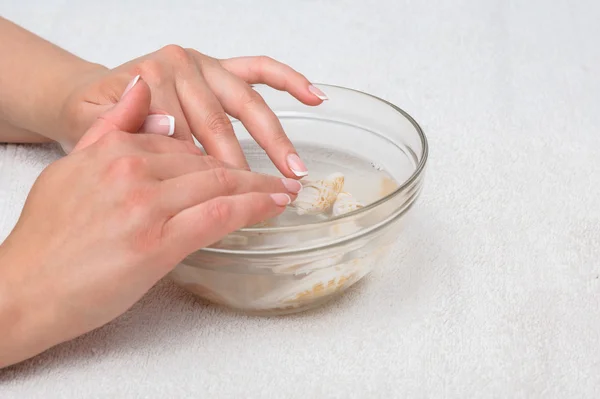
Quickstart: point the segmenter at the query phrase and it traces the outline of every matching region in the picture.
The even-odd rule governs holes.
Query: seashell
[[[252,307],[256,309],[271,309],[275,308],[288,309],[304,306],[316,300],[336,294],[341,292],[362,278],[371,268],[365,268],[361,260],[353,260],[353,261],[310,272],[302,278],[291,283],[282,286],[252,303]]]
[[[337,196],[332,208],[332,216],[337,216],[356,210],[365,206],[357,200],[350,194],[346,192],[340,192]]]
[[[317,214],[325,212],[331,208],[335,201],[338,195],[342,191],[344,184],[344,175],[340,173],[334,173],[321,180],[303,182],[303,187],[296,199],[290,206],[295,209],[298,215],[313,214]]]

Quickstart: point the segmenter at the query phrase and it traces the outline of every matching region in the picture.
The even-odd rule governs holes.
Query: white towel
[[[170,43],[179,43],[219,57],[265,53],[293,65],[313,80],[363,89],[403,107],[424,126],[432,149],[425,191],[413,213],[414,221],[395,247],[395,260],[381,265],[367,280],[331,305],[309,313],[281,318],[251,318],[203,305],[171,284],[163,281],[126,314],[103,328],[0,373],[0,398],[484,398],[597,398],[600,390],[600,146],[600,4],[596,1],[551,1],[460,0],[351,2],[316,0],[300,2],[240,1],[99,2],[23,0],[2,5],[4,15],[85,57],[112,66]],[[60,153],[49,148],[0,146],[0,238],[8,235],[36,174]]]

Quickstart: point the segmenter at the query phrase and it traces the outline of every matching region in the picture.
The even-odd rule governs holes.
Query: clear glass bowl
[[[406,215],[421,192],[428,151],[427,140],[421,128],[408,114],[392,104],[371,95],[347,88],[322,84],[318,85],[330,99],[317,107],[304,106],[288,94],[261,85],[255,87],[278,117],[311,173],[308,178],[314,179],[313,173],[323,175],[335,172],[344,172],[351,193],[361,197],[365,207],[343,215],[326,219],[304,218],[302,223],[287,223],[284,216],[277,225],[254,226],[234,232],[215,244],[189,255],[169,275],[175,282],[201,298],[248,314],[273,315],[299,312],[319,306],[332,299],[361,279],[387,258],[391,247],[405,229]],[[262,149],[258,147],[242,124],[232,118],[235,131],[246,153],[250,166],[255,171],[279,175]]]

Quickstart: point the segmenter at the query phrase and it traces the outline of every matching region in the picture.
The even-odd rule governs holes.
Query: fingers
[[[162,87],[158,90],[156,90],[156,94],[153,99],[154,103],[152,108],[153,114],[148,116],[139,132],[159,134],[173,137],[177,139],[193,142],[191,131],[189,125],[181,108],[177,94],[174,80],[166,87]],[[149,86],[152,88],[152,81]]]
[[[137,132],[148,115],[150,104],[150,88],[138,75],[128,85],[122,97],[117,104],[101,115],[96,120],[79,141],[73,150],[74,153],[94,143],[108,133],[115,131],[123,131],[132,133]]]
[[[260,174],[238,169],[233,169],[218,167],[194,173],[185,174],[175,178],[163,181],[160,185],[161,200],[164,210],[169,214],[175,214],[183,210],[216,197],[236,195],[250,192],[273,193],[284,193],[289,195],[290,199],[295,199],[297,194],[302,188],[300,182],[292,179],[283,179],[273,176]]]
[[[177,93],[185,116],[188,121],[193,133],[209,155],[240,168],[250,170],[241,147],[235,135],[230,121],[218,100],[207,85],[195,64],[181,69],[182,79],[176,80]]]
[[[165,135],[171,135],[175,138],[184,140],[192,141],[191,131],[179,103],[179,99],[177,95],[175,81],[175,59],[169,56],[173,52],[162,49],[124,64],[119,67],[125,69],[128,74],[133,73],[140,74],[151,89],[152,93],[152,103],[148,117],[140,129],[140,133],[151,133]],[[170,116],[173,118],[164,118],[159,115]]]
[[[265,56],[257,56],[253,57],[238,57],[218,61],[224,68],[249,84],[264,83],[276,89],[288,92],[294,97],[306,105],[318,105],[329,98],[321,90],[311,84],[307,78],[287,65]]]
[[[163,228],[164,245],[168,246],[178,254],[180,259],[195,251],[214,243],[230,233],[244,227],[276,216],[283,212],[290,199],[286,194],[246,193],[244,194],[214,198],[201,204],[185,209],[177,214],[166,223]]]
[[[221,103],[227,113],[240,120],[256,141],[266,152],[274,164],[285,177],[301,177],[306,175],[307,171],[306,166],[298,161],[297,152],[285,133],[278,118],[264,101],[262,97],[241,80],[220,67],[205,65],[204,72],[209,86]],[[293,156],[292,163],[288,162]]]

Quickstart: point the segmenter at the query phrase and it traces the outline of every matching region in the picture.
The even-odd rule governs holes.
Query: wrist
[[[61,141],[70,136],[68,121],[65,121],[65,108],[72,94],[89,75],[105,67],[92,63],[70,54],[62,54],[53,58],[45,68],[40,70],[35,76],[31,76],[20,85],[20,93],[14,87],[8,91],[9,95],[3,99],[0,98],[0,108],[3,112],[0,115],[9,124],[17,128],[35,133],[54,141]]]
[[[11,40],[0,40],[0,53],[8,56],[8,62],[0,62],[0,120],[16,129],[37,134],[52,140],[60,140],[63,135],[62,115],[67,100],[78,85],[78,81],[91,71],[104,67],[89,62],[47,41],[0,16],[0,37]]]
[[[45,132],[43,130],[38,132],[49,138],[60,143],[63,147],[68,146],[74,146],[79,140],[85,131],[85,129],[82,131],[78,118],[81,110],[79,107],[87,105],[81,102],[81,96],[80,91],[90,82],[100,74],[109,70],[102,65],[81,60],[71,69],[69,73],[65,74],[58,85],[57,90],[60,94],[58,99],[47,99],[48,102],[56,101],[56,105],[48,119]]]
[[[44,301],[40,301],[36,294],[34,285],[28,282],[27,270],[31,270],[26,259],[19,255],[24,251],[15,251],[8,238],[0,247],[0,368],[8,366],[30,358],[43,351],[49,347],[44,329],[48,324],[51,314],[45,310]]]

